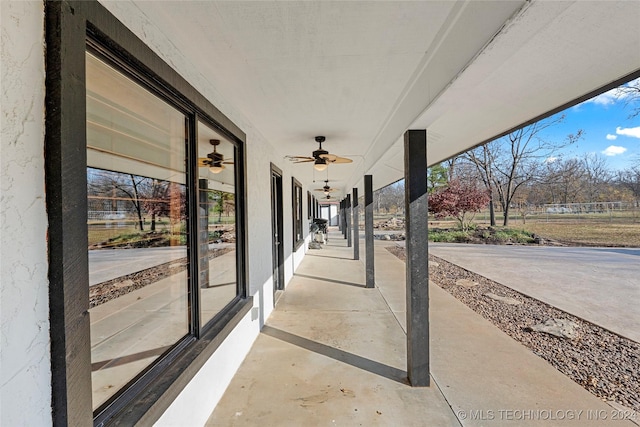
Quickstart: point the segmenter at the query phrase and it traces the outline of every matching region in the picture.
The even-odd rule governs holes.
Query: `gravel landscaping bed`
[[[640,344],[576,317],[540,301],[517,292],[507,287],[434,256],[430,254],[430,280],[451,294],[513,338],[547,361],[560,371],[592,393],[605,401],[613,401],[640,413]],[[564,326],[568,338],[537,331],[538,326],[555,319]],[[405,261],[405,248],[391,245],[387,250]]]
[[[126,275],[91,286],[89,290],[89,296],[90,308],[94,307],[163,279],[172,275],[184,271],[187,267],[187,257],[178,259],[146,269],[127,275]],[[232,250],[231,248],[217,248],[209,250],[209,260],[222,255]]]

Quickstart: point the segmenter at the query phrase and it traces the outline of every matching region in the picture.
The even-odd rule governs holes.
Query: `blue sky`
[[[630,167],[635,163],[640,163],[640,115],[633,118],[628,118],[636,108],[640,108],[640,100],[636,99],[635,103],[629,102],[628,98],[618,96],[618,91],[614,89],[568,109],[558,114],[565,114],[565,121],[546,130],[544,136],[547,141],[563,141],[568,134],[575,134],[579,129],[583,129],[583,136],[577,143],[558,151],[554,156],[565,158],[580,157],[585,153],[596,153],[605,158],[611,170],[624,169]]]

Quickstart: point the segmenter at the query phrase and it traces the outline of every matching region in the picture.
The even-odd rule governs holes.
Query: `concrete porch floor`
[[[375,241],[376,289],[364,289],[364,260],[352,261],[353,251],[338,232],[333,231],[323,249],[309,251],[220,402],[208,421],[207,426],[495,426],[593,426],[612,425],[635,426],[633,422],[613,420],[618,414],[613,408],[589,393],[437,286],[430,286],[431,375],[432,385],[426,388],[412,388],[406,381],[405,282],[404,263],[384,249],[385,243]],[[361,240],[361,259],[364,253],[364,244]]]

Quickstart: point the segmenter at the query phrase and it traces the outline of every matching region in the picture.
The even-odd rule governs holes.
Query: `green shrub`
[[[505,229],[498,231],[493,235],[496,239],[502,242],[523,243],[532,243],[534,240],[531,233],[522,230]]]
[[[429,240],[436,242],[443,242],[447,243],[458,242],[465,242],[469,241],[469,232],[464,231],[460,230],[440,230],[436,231],[429,231]]]

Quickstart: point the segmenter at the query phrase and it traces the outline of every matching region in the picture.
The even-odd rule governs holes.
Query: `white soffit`
[[[427,130],[429,164],[435,164],[465,150],[568,103],[640,69],[640,1],[586,1],[568,2],[536,1],[529,5],[497,35],[473,62],[409,128]],[[377,173],[385,175],[388,183],[402,177],[393,170],[402,166],[402,140],[398,139],[391,153],[396,152],[376,165]]]

